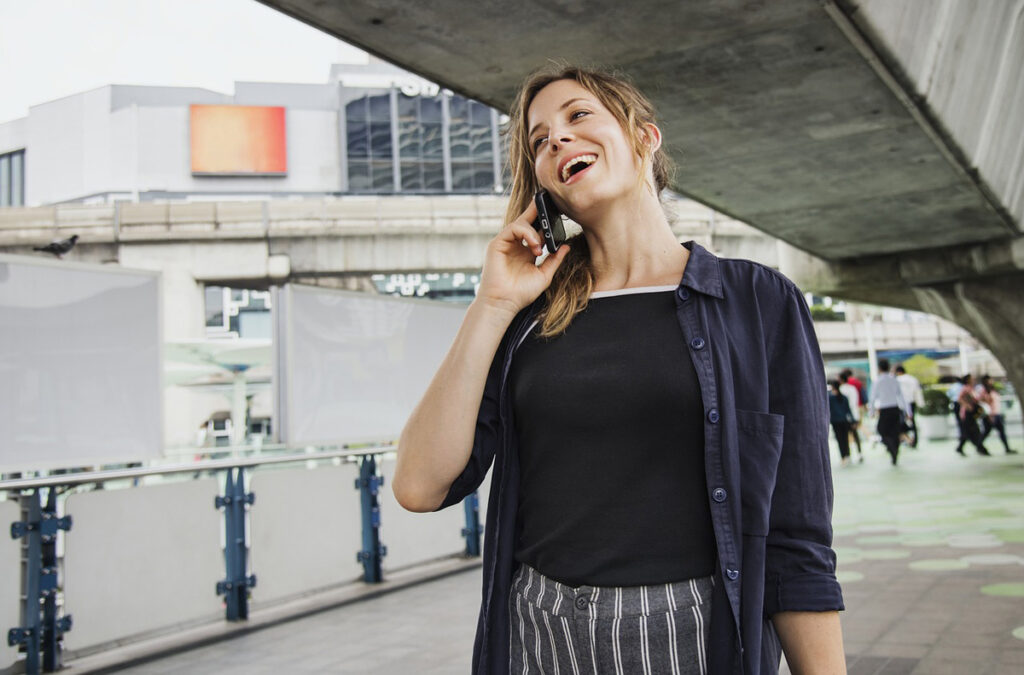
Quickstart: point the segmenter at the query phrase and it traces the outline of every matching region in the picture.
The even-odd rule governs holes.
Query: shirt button
[[[727,569],[726,574],[729,580],[736,580],[739,576],[739,571],[731,569]]]
[[[696,337],[690,343],[691,347],[695,350],[701,350],[705,345],[704,339],[700,337]]]
[[[725,489],[719,487],[714,489],[712,493],[712,497],[715,501],[720,503],[725,501],[727,498],[727,493]]]
[[[689,297],[689,293],[687,289],[680,286],[677,290],[677,295],[681,300],[686,301]]]
[[[578,596],[575,601],[575,605],[577,609],[582,610],[586,609],[589,605],[589,599],[583,596]]]
[[[711,409],[707,414],[708,419],[712,424],[716,424],[719,420],[719,414],[717,409]]]

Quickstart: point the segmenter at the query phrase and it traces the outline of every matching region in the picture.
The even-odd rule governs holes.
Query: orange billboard
[[[287,175],[285,107],[222,105],[197,105],[190,105],[191,155],[191,172],[196,175]]]

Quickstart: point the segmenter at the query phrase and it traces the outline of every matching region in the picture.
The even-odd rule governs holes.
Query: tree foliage
[[[923,385],[929,385],[937,383],[939,379],[938,365],[934,360],[921,354],[917,354],[902,362],[902,364],[907,373],[915,377]]]

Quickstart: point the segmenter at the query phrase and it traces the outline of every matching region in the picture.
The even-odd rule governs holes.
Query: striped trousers
[[[628,675],[639,674],[706,675],[707,669],[705,633],[710,622],[712,578],[708,577],[667,584],[630,587],[571,587],[558,583],[526,565],[521,564],[514,578],[510,598],[510,674],[515,675]]]

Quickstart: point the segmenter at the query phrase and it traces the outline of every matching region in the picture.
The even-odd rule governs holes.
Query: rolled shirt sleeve
[[[833,496],[828,444],[829,411],[823,364],[811,317],[803,296],[795,286],[787,284],[785,305],[776,325],[776,333],[769,343],[769,363],[770,411],[784,416],[783,444],[772,502],[766,546],[765,611],[770,616],[781,611],[829,611],[844,609],[841,591],[835,575],[836,557],[832,547],[831,515]]]

